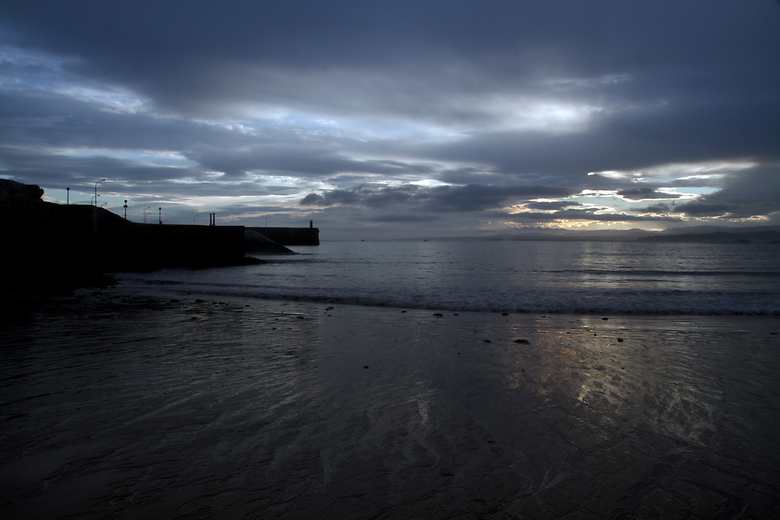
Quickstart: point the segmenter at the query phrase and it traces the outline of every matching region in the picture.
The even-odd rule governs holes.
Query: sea
[[[0,300],[0,518],[24,519],[103,518],[402,518],[780,518],[780,268],[777,244],[703,244],[445,240],[324,242],[318,247],[293,247],[297,255],[264,256],[265,263],[222,268],[161,270],[147,273],[116,273],[120,290],[80,290],[71,295]]]
[[[168,269],[147,273],[118,273],[119,286],[131,288],[164,288],[175,292],[388,307],[477,312],[654,315],[780,315],[780,243],[666,243],[567,241],[416,240],[412,241],[327,241],[318,246],[291,247],[298,254],[261,256],[265,263],[221,268],[195,269]]]

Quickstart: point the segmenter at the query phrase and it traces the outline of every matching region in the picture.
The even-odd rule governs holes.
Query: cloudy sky
[[[208,224],[208,213],[217,212],[218,224],[297,226],[314,219],[323,239],[474,235],[512,232],[519,228],[658,229],[705,224],[748,226],[780,223],[780,3],[775,0],[534,1],[394,0],[382,2],[328,0],[202,1],[3,1],[0,5],[0,177],[43,186],[46,200],[64,203],[70,186],[70,203],[91,204],[98,179],[99,204],[121,215],[127,198],[129,220],[142,221],[144,209],[162,207],[164,222]]]

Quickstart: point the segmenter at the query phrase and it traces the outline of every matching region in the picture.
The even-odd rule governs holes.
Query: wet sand
[[[778,518],[780,509],[780,318],[741,316],[554,316],[443,312],[257,300],[107,290],[77,293],[75,297],[3,300],[0,375],[0,518]]]

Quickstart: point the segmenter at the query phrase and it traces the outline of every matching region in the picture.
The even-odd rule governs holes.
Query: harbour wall
[[[35,185],[26,185],[0,178],[0,242],[4,245],[1,251],[0,292],[44,288],[58,285],[64,289],[81,284],[94,273],[149,270],[168,267],[201,267],[244,264],[262,261],[245,254],[295,254],[283,245],[319,245],[318,228],[246,228],[242,226],[207,226],[144,224],[134,223],[104,209],[93,206],[53,204],[40,199],[44,191]]]
[[[244,226],[203,226],[142,224],[130,222],[104,209],[92,206],[51,204],[42,201],[29,207],[0,208],[0,231],[7,247],[6,262],[20,269],[38,265],[42,271],[59,270],[71,271],[82,270],[106,271],[143,270],[164,267],[223,265],[242,263],[244,257]]]

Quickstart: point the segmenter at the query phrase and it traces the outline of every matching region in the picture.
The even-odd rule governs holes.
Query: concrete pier
[[[35,185],[27,185],[0,178],[0,240],[3,244],[1,290],[33,290],[60,287],[64,289],[80,285],[96,273],[145,270],[169,267],[201,267],[244,264],[262,261],[244,254],[295,254],[283,245],[319,245],[318,228],[246,228],[242,226],[204,226],[145,224],[134,223],[104,209],[93,206],[53,204],[41,200],[44,191]]]

